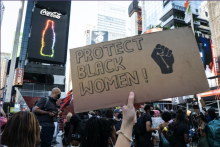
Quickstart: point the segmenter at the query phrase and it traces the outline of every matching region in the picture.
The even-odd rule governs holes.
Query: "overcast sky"
[[[95,1],[72,1],[71,10],[71,17],[69,33],[69,39],[68,48],[73,48],[82,46],[85,44],[85,40],[83,40],[84,32],[86,28],[86,24],[94,24],[94,19],[95,11],[98,11],[92,8],[98,3]],[[1,31],[1,52],[4,52],[11,53],[13,46],[14,37],[16,29],[18,15],[19,9],[21,5],[21,2],[17,1],[3,1],[5,8],[5,9],[2,22]],[[132,1],[110,1],[107,3],[109,3],[121,6],[128,8],[128,7],[131,2]],[[20,32],[23,32],[23,25],[25,17],[26,7],[27,2],[26,0],[24,11],[22,25]],[[128,30],[128,26],[127,24],[126,30]],[[96,19],[97,21],[97,16]]]

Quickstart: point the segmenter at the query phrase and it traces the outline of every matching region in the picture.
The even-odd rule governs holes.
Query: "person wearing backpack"
[[[208,111],[208,115],[210,116],[211,120],[210,122],[206,124],[204,129],[207,137],[208,142],[210,147],[219,147],[220,145],[220,117],[217,117],[217,114],[215,113],[215,109],[211,108]]]
[[[144,108],[144,109],[146,113],[142,116],[139,118],[138,118],[137,122],[134,127],[135,138],[138,138],[136,137],[137,135],[139,139],[138,143],[139,147],[153,147],[153,145],[152,138],[155,136],[152,136],[152,132],[157,131],[155,130],[159,130],[159,128],[151,128],[152,123],[152,119],[151,118],[154,114],[153,107],[150,105],[146,105]]]
[[[72,116],[70,120],[70,128],[68,137],[69,141],[72,146],[79,146],[83,136],[84,130],[85,132],[85,127],[86,123],[89,118],[88,112],[82,112],[84,113],[79,113]]]
[[[189,143],[189,129],[188,125],[189,121],[187,114],[181,109],[179,109],[177,113],[177,117],[175,122],[170,123],[166,128],[165,126],[162,132],[165,137],[169,142],[171,147],[188,147],[185,145]]]
[[[40,138],[41,138],[41,147],[51,147],[55,126],[54,125],[54,121],[56,121],[56,115],[58,115],[56,101],[60,98],[61,94],[61,90],[58,88],[53,88],[51,92],[51,96],[41,98],[34,107],[34,111],[35,115],[36,115],[41,127],[42,127]]]

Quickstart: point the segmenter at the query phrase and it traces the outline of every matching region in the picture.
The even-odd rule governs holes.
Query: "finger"
[[[132,92],[131,91],[128,98],[128,102],[127,106],[132,107],[134,106],[134,93]]]
[[[169,50],[167,56],[169,56],[169,58],[172,54],[172,50]]]
[[[159,45],[158,43],[155,48],[160,49],[161,47],[160,43]]]
[[[168,53],[169,49],[166,47],[164,50],[164,55],[165,57]]]
[[[166,47],[162,45],[161,48],[163,52],[165,48]]]

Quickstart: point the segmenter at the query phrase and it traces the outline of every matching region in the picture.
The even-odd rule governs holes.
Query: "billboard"
[[[42,61],[47,62],[65,63],[66,58],[66,54],[68,35],[67,36],[68,29],[67,31],[68,25],[68,16],[57,12],[51,12],[45,9],[43,9],[35,8],[34,12],[33,13],[31,32],[28,45],[28,58],[32,60]]]
[[[14,81],[15,79],[14,84],[15,85],[23,85],[23,79],[24,73],[24,69],[20,68],[16,68],[15,72],[15,76]]]
[[[207,78],[214,77],[216,76],[214,63],[212,50],[211,47],[211,43],[210,39],[205,38],[201,37],[197,37],[198,46],[199,48],[200,54],[205,71]],[[216,83],[215,78],[211,79],[208,79],[209,87],[216,87]]]
[[[108,32],[106,31],[92,31],[91,37],[92,35],[91,40],[91,44],[95,44],[108,41]]]

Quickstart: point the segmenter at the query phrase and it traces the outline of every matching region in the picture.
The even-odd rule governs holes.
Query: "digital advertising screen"
[[[65,63],[66,58],[67,42],[68,38],[67,34],[68,30],[67,31],[68,25],[68,16],[57,12],[51,12],[45,9],[43,9],[35,8],[33,13],[31,27],[31,31],[29,40],[28,45],[28,58],[32,60],[42,61],[47,62]]]
[[[95,44],[108,41],[108,32],[106,31],[92,31],[91,44]]]
[[[215,78],[210,79],[208,78],[215,77],[217,75],[215,71],[216,71],[214,64],[213,52],[212,51],[211,44],[211,40],[203,37],[197,37],[197,40],[199,49],[202,62],[203,63],[206,76],[208,79],[209,88],[210,87],[216,87],[216,82]]]

